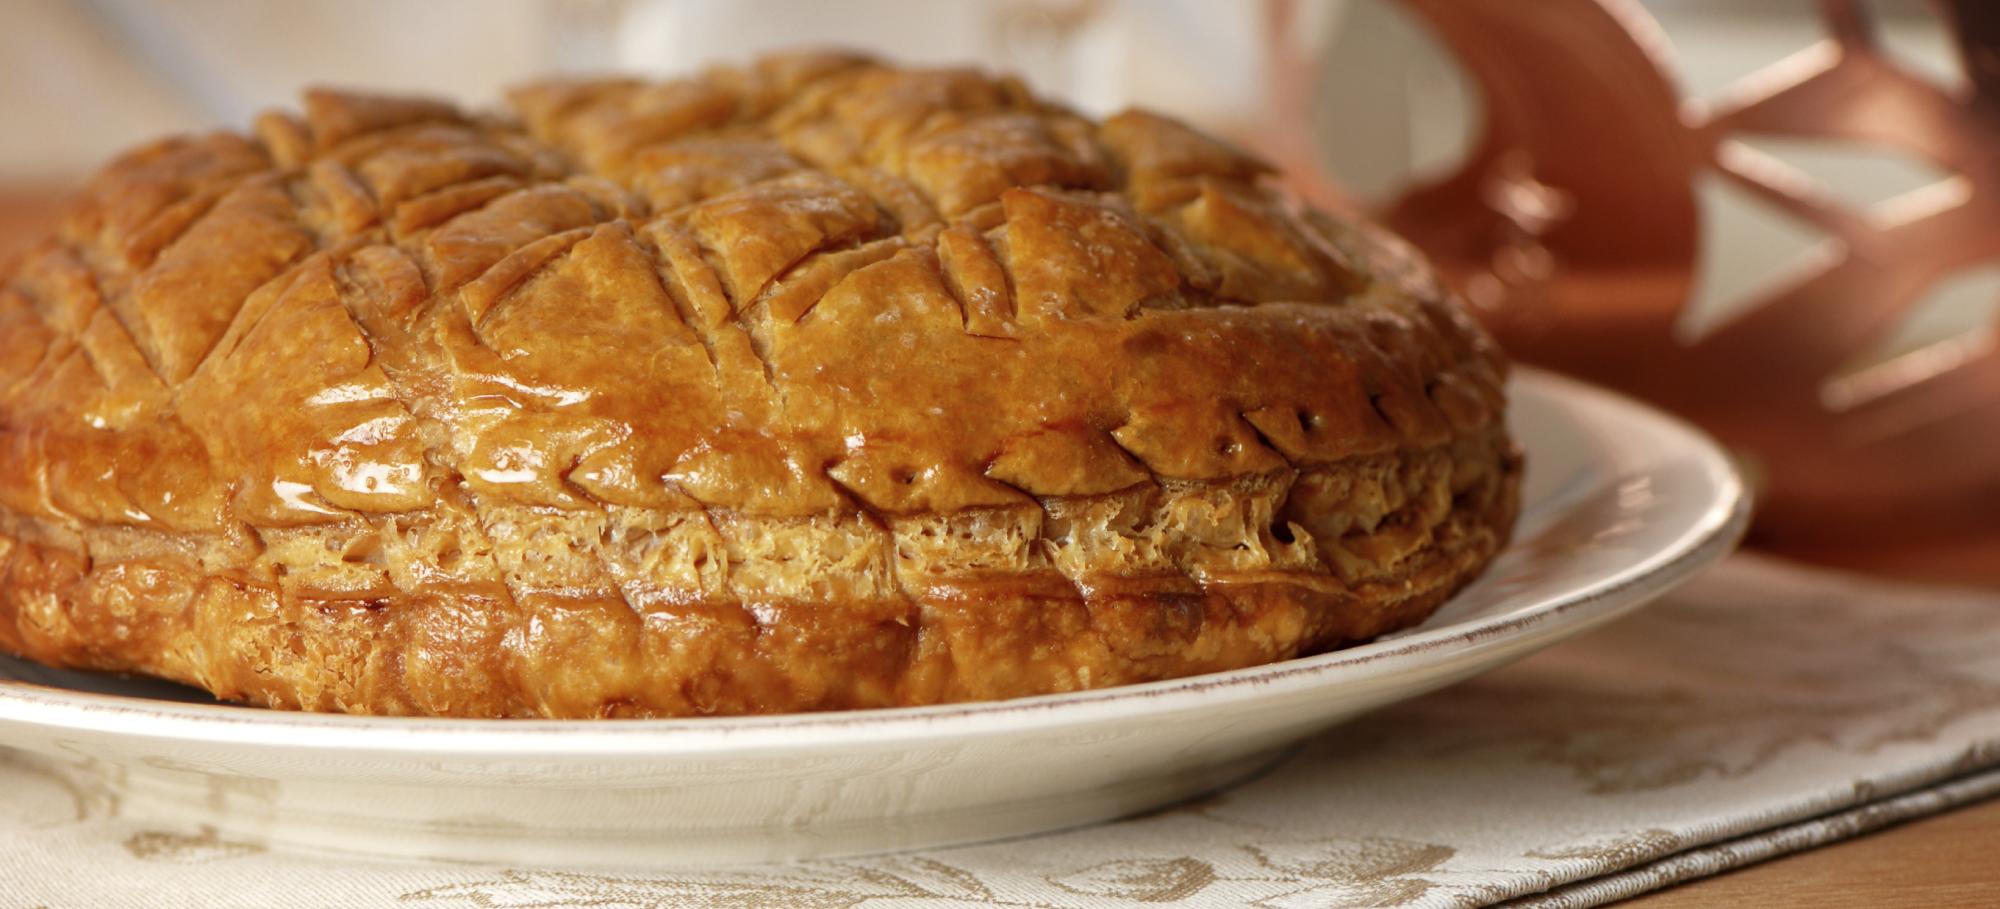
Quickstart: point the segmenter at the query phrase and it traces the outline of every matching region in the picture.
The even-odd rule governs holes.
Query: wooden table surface
[[[1623,905],[1646,909],[1687,909],[1745,906],[1810,906],[1831,909],[1901,909],[1905,907],[2000,906],[2000,800],[1882,831],[1872,835],[1646,895]],[[0,190],[0,261],[27,244],[52,216],[58,196],[46,191]]]
[[[1894,827],[1866,836],[1656,892],[1621,904],[1634,909],[1713,909],[1717,907],[1816,907],[1820,909],[1897,909],[2000,906],[2000,801],[1991,801]]]

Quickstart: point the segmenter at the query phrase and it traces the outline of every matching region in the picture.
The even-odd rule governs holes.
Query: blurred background
[[[1806,557],[1908,574],[2000,584],[2000,467],[1975,455],[2000,443],[2000,357],[1990,329],[2000,308],[2000,164],[2000,128],[1960,62],[2000,60],[2000,46],[1955,44],[1983,0],[1268,0],[964,0],[947,4],[909,0],[425,0],[10,0],[0,64],[0,256],[28,241],[52,216],[60,196],[115,151],[169,132],[245,127],[260,109],[292,105],[305,84],[423,91],[475,106],[494,106],[509,83],[551,72],[633,71],[668,76],[797,44],[855,46],[911,63],[979,63],[1020,73],[1039,90],[1098,116],[1135,104],[1173,113],[1270,155],[1319,201],[1381,213],[1436,255],[1515,352],[1652,398],[1715,430],[1768,487],[1757,541]],[[1538,159],[1491,142],[1495,92],[1511,82],[1513,123],[1555,111],[1564,135],[1542,134]],[[1925,256],[1920,231],[1971,230],[1925,219],[1963,209],[1996,219],[1947,255]],[[1727,119],[1765,94],[1798,94],[1777,117]],[[1572,85],[1550,84],[1554,58],[1574,64]],[[1484,40],[1497,55],[1482,72],[1466,62]],[[1972,377],[1927,393],[1945,373]],[[1510,28],[1479,32],[1481,14]],[[1444,183],[1436,200],[1410,190]]]

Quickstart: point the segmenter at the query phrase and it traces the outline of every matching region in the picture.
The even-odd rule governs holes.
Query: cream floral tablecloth
[[[1738,556],[1659,604],[1606,629],[1445,692],[1386,710],[1320,737],[1263,778],[1191,804],[1101,827],[995,844],[855,860],[702,872],[578,873],[561,869],[348,861],[301,855],[205,829],[125,821],[110,800],[15,758],[0,759],[0,909],[411,907],[678,909],[682,907],[1119,907],[1164,906],[1349,907],[1592,906],[2000,793],[2000,595],[1898,586]]]

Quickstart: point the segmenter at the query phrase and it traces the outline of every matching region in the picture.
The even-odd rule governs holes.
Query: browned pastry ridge
[[[265,114],[254,133],[171,139],[127,153],[94,178],[56,232],[0,276],[0,648],[52,665],[154,674],[252,704],[322,711],[479,717],[680,716],[915,705],[1094,688],[1267,663],[1366,639],[1420,621],[1494,556],[1515,514],[1520,459],[1502,424],[1504,359],[1404,247],[1369,227],[1302,208],[1258,161],[1166,117],[1133,111],[1099,123],[1030,96],[1017,81],[964,70],[908,70],[849,55],[803,53],[681,81],[564,81],[519,89],[507,115],[476,115],[425,99],[310,92],[303,115]]]

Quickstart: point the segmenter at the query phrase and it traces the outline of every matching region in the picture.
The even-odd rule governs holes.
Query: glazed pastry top
[[[1400,245],[1370,228],[1304,208],[1253,158],[1168,118],[1135,110],[1098,123],[1031,96],[1018,82],[965,70],[907,70],[847,55],[793,55],[680,81],[551,82],[517,90],[507,113],[478,116],[432,100],[311,92],[301,116],[266,114],[251,137],[225,133],[163,141],[124,156],[98,175],[53,235],[4,274],[0,322],[0,507],[54,535],[66,527],[130,528],[134,548],[182,545],[205,566],[267,572],[326,597],[410,585],[363,537],[341,536],[338,566],[287,573],[283,532],[443,509],[549,515],[623,509],[764,519],[856,520],[877,525],[1140,489],[1285,475],[1348,459],[1442,447],[1495,426],[1501,409],[1502,358]],[[1062,556],[947,528],[929,543],[952,570],[1027,570]],[[505,571],[511,583],[557,590],[613,583],[528,546]],[[1096,554],[1101,569],[1137,573],[1190,571],[1182,555]],[[453,561],[432,552],[425,571],[450,575]],[[783,545],[759,556],[783,571]]]

